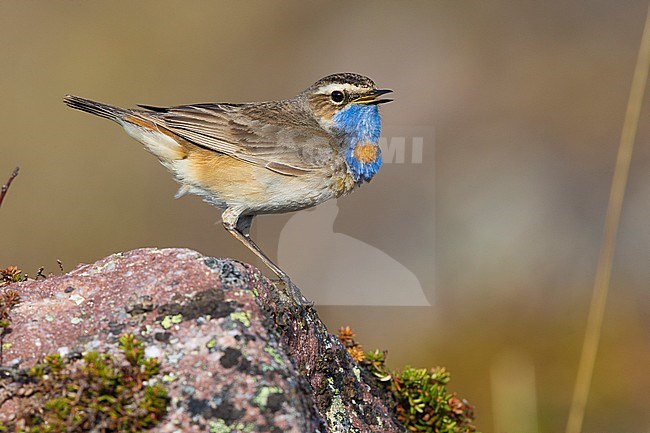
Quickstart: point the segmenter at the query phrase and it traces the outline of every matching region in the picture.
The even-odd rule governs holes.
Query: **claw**
[[[284,287],[286,294],[293,300],[295,304],[304,308],[313,307],[314,303],[305,298],[298,287],[291,281],[289,277],[285,274],[286,275],[281,276],[278,282],[281,283]]]

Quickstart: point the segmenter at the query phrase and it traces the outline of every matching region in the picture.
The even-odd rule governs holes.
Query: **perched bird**
[[[176,198],[188,193],[199,195],[207,202],[223,210],[222,221],[225,228],[260,258],[284,283],[297,302],[305,301],[287,276],[256,244],[249,236],[252,219],[259,214],[282,213],[304,209],[351,192],[363,183],[371,180],[382,164],[379,142],[381,123],[378,108],[379,104],[392,101],[379,97],[392,91],[377,89],[371,78],[351,73],[341,73],[324,77],[293,98],[269,102],[192,104],[165,108],[139,105],[143,109],[125,109],[70,95],[63,97],[68,106],[112,120],[124,128],[127,134],[143,144],[174,176],[181,185]]]

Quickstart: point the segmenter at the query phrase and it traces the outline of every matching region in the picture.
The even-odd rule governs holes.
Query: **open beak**
[[[350,102],[354,103],[366,105],[376,105],[384,103],[391,102],[393,99],[376,99],[380,96],[392,92],[392,90],[386,89],[375,89],[369,93],[356,99]]]

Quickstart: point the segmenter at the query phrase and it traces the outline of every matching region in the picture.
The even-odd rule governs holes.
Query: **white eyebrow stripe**
[[[348,93],[358,93],[363,90],[363,89],[358,86],[352,84],[346,83],[340,84],[342,83],[332,83],[319,87],[316,93],[323,94],[329,94],[335,90],[344,91]]]

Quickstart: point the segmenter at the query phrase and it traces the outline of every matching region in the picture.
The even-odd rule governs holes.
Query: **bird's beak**
[[[376,105],[384,103],[391,102],[393,99],[376,99],[380,96],[392,92],[392,90],[386,89],[374,89],[369,93],[351,101],[353,103],[367,105]]]

